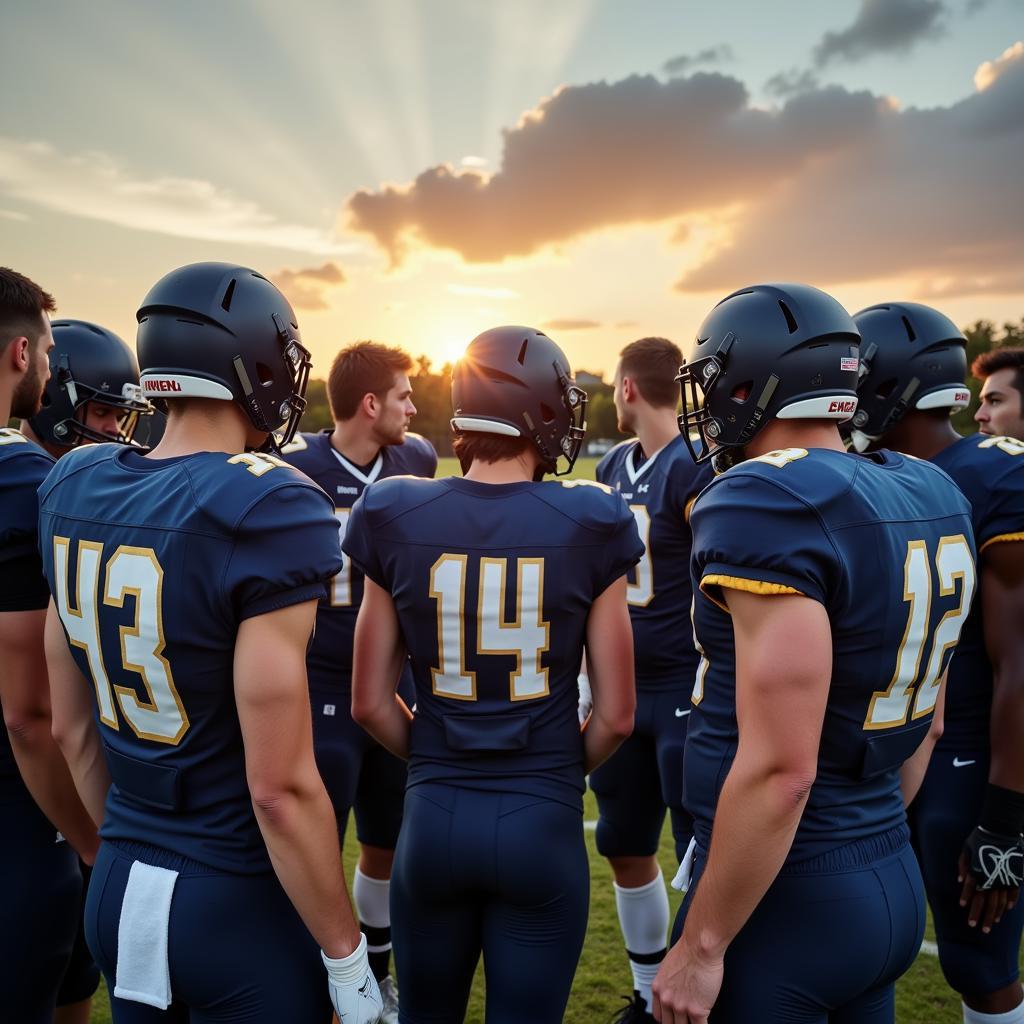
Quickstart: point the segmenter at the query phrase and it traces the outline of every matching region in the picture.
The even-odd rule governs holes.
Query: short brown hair
[[[529,438],[487,433],[476,431],[456,433],[451,444],[464,473],[474,461],[489,463],[516,458],[531,447],[532,442]]]
[[[1016,347],[1002,347],[992,349],[976,357],[971,366],[971,372],[977,379],[984,381],[992,374],[1004,369],[1011,369],[1015,371],[1013,385],[1021,395],[1022,408],[1024,408],[1024,348]]]
[[[43,314],[55,312],[56,305],[52,296],[31,280],[12,269],[0,266],[0,350],[4,349],[15,337],[26,336],[37,342],[44,329]]]
[[[347,420],[354,416],[366,394],[371,393],[380,398],[394,385],[396,376],[401,373],[407,374],[414,365],[411,357],[399,347],[385,345],[371,341],[359,341],[339,351],[332,364],[327,385],[327,394],[333,417],[338,420]]]
[[[676,407],[680,397],[679,387],[675,380],[682,362],[681,352],[677,345],[664,337],[644,337],[627,345],[620,351],[620,374],[629,378],[636,384],[643,399],[655,407]]]

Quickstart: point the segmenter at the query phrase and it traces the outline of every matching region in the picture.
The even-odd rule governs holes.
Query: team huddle
[[[713,307],[686,353],[664,338],[641,338],[622,349],[613,380],[619,430],[633,436],[604,455],[593,481],[566,478],[583,449],[587,399],[560,347],[530,327],[495,327],[472,340],[452,371],[452,443],[464,475],[438,479],[435,448],[413,432],[413,361],[399,348],[361,341],[339,351],[326,382],[334,428],[298,433],[312,363],[288,300],[263,275],[242,266],[201,262],[158,280],[139,306],[136,350],[98,324],[55,319],[52,296],[18,273],[0,268],[0,424],[0,488],[0,702],[0,812],[4,817],[5,936],[0,971],[6,1018],[19,1024],[84,1024],[102,972],[116,1024],[181,1022],[454,1024],[463,1020],[479,959],[483,958],[487,1024],[554,1024],[563,1020],[586,933],[590,895],[582,800],[588,783],[598,801],[597,850],[608,859],[633,992],[613,1015],[616,1024],[893,1024],[895,983],[918,955],[930,906],[942,971],[962,1001],[965,1024],[1024,1024],[1019,962],[1024,904],[1024,449],[1024,351],[994,349],[972,367],[984,383],[977,436],[960,437],[949,416],[970,404],[965,337],[945,315],[925,305],[891,302],[850,315],[831,295],[802,284],[759,285],[735,292]],[[680,868],[672,884],[686,893],[674,922],[656,855],[667,812]],[[339,852],[351,811],[360,850],[349,893]]]

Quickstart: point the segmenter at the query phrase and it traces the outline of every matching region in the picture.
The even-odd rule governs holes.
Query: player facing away
[[[664,880],[655,856],[667,807],[678,858],[682,858],[692,835],[692,821],[682,805],[683,750],[698,656],[694,645],[679,642],[691,629],[689,506],[713,475],[709,464],[694,464],[678,429],[677,412],[679,393],[675,378],[682,359],[678,346],[665,338],[649,337],[631,343],[623,349],[615,372],[613,397],[620,431],[637,436],[614,447],[597,466],[596,478],[619,492],[629,505],[645,547],[643,558],[627,579],[627,599],[633,631],[637,705],[634,732],[606,762],[590,774],[589,782],[598,802],[597,850],[609,859],[613,871],[616,908],[634,982],[634,996],[615,1019],[620,1024],[651,1022],[651,985],[666,950],[670,911]]]
[[[0,984],[4,995],[4,1015],[26,1024],[51,1024],[57,1003],[77,1004],[68,987],[59,998],[74,946],[83,883],[77,853],[91,863],[97,848],[96,828],[76,794],[67,765],[51,733],[50,702],[43,647],[46,608],[49,597],[39,556],[37,489],[53,467],[53,459],[18,430],[0,426],[0,694],[5,728],[0,729],[0,876],[3,880],[4,927],[0,936]],[[0,268],[0,425],[12,417],[28,418],[39,411],[49,376],[49,355],[53,342],[48,314],[55,309],[52,297],[31,280],[8,268]],[[67,1006],[62,1020],[74,1020],[75,1007]],[[76,964],[75,983],[82,978]]]
[[[900,768],[928,733],[941,681],[973,596],[975,555],[968,501],[934,465],[887,452],[863,456],[846,452],[836,424],[856,410],[859,335],[850,316],[834,298],[803,284],[753,286],[726,297],[706,317],[681,374],[685,440],[693,430],[721,473],[699,496],[691,512],[695,635],[703,655],[694,690],[684,763],[686,807],[694,814],[696,847],[692,881],[676,921],[673,945],[654,983],[655,1017],[666,1024],[742,1024],[799,1020],[808,1024],[893,1024],[895,982],[918,953],[925,920],[922,881],[912,849],[900,787]]]
[[[151,416],[153,409],[142,393],[136,354],[120,337],[102,326],[84,321],[63,319],[51,322],[54,345],[50,358],[51,372],[40,410],[21,424],[23,433],[57,459],[78,444],[91,442],[110,442],[131,443],[140,417]]]
[[[983,353],[974,360],[971,367],[972,375],[982,381],[980,405],[975,415],[981,433],[993,436],[1009,436],[1020,439],[1024,433],[1024,349],[1017,347],[1001,347]]]
[[[475,338],[453,370],[454,444],[466,476],[433,481],[399,477],[370,485],[353,509],[343,547],[367,578],[356,630],[353,676],[353,716],[380,742],[409,763],[405,808],[392,879],[392,920],[403,1024],[452,1024],[463,1021],[475,967],[484,953],[487,1024],[555,1024],[562,1020],[586,928],[589,897],[588,865],[582,827],[583,775],[608,757],[632,729],[634,704],[632,640],[625,600],[626,573],[643,555],[633,518],[621,497],[601,485],[543,480],[563,456],[570,469],[582,445],[586,396],[574,383],[566,357],[550,338],[527,327],[499,327]],[[594,708],[581,734],[577,713],[577,674],[586,643]],[[409,652],[417,699],[414,714],[394,695]]]
[[[305,654],[318,600],[341,563],[334,509],[320,488],[271,453],[276,428],[289,440],[301,414],[310,365],[288,302],[266,278],[242,266],[205,262],[180,268],[156,282],[138,312],[143,392],[168,398],[169,420],[161,443],[148,454],[120,446],[87,445],[62,458],[40,490],[40,547],[53,598],[47,620],[47,654],[53,698],[54,730],[102,839],[86,904],[88,942],[108,980],[116,1024],[174,1021],[330,1021],[332,1002],[343,1024],[378,1019],[381,1000],[344,887],[334,815],[313,758]]]
[[[50,374],[38,413],[21,422],[21,431],[57,460],[79,444],[97,442],[133,443],[136,427],[152,416],[152,408],[141,392],[138,363],[134,351],[118,336],[100,325],[78,320],[61,319],[50,322],[54,345],[50,353]],[[91,999],[99,984],[100,972],[89,952],[84,933],[84,918],[80,915],[71,958],[58,991],[55,1024],[89,1024]],[[89,876],[88,865],[82,868],[86,888]]]
[[[950,424],[950,413],[968,405],[966,341],[954,324],[937,310],[916,303],[892,303],[868,307],[853,317],[862,336],[862,372],[854,438],[860,447],[882,445],[940,466],[969,498],[978,553],[978,594],[951,661],[946,688],[944,730],[929,761],[919,765],[919,775],[928,769],[908,812],[934,923],[941,967],[949,985],[961,995],[966,1024],[1019,1024],[1024,1021],[1024,993],[1018,976],[1024,918],[1024,904],[1018,903],[1024,859],[1024,642],[1024,441],[982,434],[962,438]]]
[[[353,897],[362,931],[367,935],[370,964],[381,987],[385,1024],[397,1023],[397,993],[389,972],[391,941],[389,898],[391,868],[401,824],[406,777],[405,763],[378,744],[351,717],[351,677],[354,628],[363,592],[363,574],[343,555],[343,566],[318,606],[316,628],[307,658],[316,760],[332,801],[342,839],[350,810],[354,808],[360,856],[353,883]],[[342,535],[355,501],[372,481],[398,475],[434,477],[438,456],[429,441],[407,430],[415,409],[409,375],[413,360],[401,349],[363,340],[340,351],[332,364],[326,389],[335,424],[333,430],[298,435],[282,454],[331,496]],[[410,707],[414,701],[412,676],[406,668],[398,692]]]

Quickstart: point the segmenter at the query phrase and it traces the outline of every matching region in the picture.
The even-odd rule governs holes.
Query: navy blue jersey
[[[799,593],[825,605],[832,628],[833,668],[819,751],[817,775],[787,861],[796,862],[900,825],[905,819],[898,769],[923,738],[933,713],[938,686],[969,609],[975,586],[975,550],[968,502],[946,475],[932,464],[885,451],[870,456],[793,448],[752,459],[729,470],[706,488],[692,509],[695,634],[704,654],[695,686],[684,764],[686,808],[695,815],[697,839],[706,850],[720,789],[729,770],[737,745],[734,633],[721,591],[725,587],[767,594]]]
[[[992,544],[1010,541],[1024,541],[1024,442],[1010,438],[977,435],[959,440],[931,459],[955,481],[971,503],[973,526],[979,555]],[[984,644],[981,601],[978,600],[967,620],[950,666],[946,696],[944,732],[939,744],[945,749],[988,748],[992,691],[992,672]]]
[[[46,590],[38,558],[38,488],[54,464],[54,460],[41,448],[31,442],[18,431],[10,428],[0,428],[0,580],[4,585],[4,592],[0,597],[0,611],[25,611],[46,607]],[[6,729],[0,726],[0,803],[30,799],[14,759]]]
[[[338,571],[341,561],[334,509],[319,487],[281,460],[259,454],[203,453],[157,461],[115,444],[77,448],[61,460],[40,489],[40,545],[45,571],[76,662],[95,688],[97,719],[112,779],[101,837],[155,845],[221,870],[244,873],[269,870],[269,859],[253,813],[246,780],[242,739],[233,694],[233,661],[236,634],[242,620],[324,595],[325,582]]]
[[[393,597],[414,674],[416,699],[409,766],[409,787],[426,781],[532,794],[580,806],[584,782],[583,747],[577,717],[577,679],[590,607],[595,599],[639,560],[643,552],[633,518],[621,497],[601,485],[583,481],[488,484],[457,478],[430,481],[401,477],[371,485],[353,508],[343,546],[355,565]]]
[[[367,471],[347,461],[330,443],[330,429],[318,433],[300,434],[283,452],[284,458],[321,486],[334,503],[340,533],[343,537],[352,506],[368,485],[376,480],[401,475],[433,478],[437,465],[437,455],[431,443],[419,435],[408,433],[404,444],[384,446]],[[310,688],[317,691],[349,692],[351,679],[351,664],[355,623],[363,593],[363,575],[345,556],[342,569],[328,587],[328,593],[318,607],[316,631],[307,659]]]
[[[688,517],[691,503],[714,476],[709,462],[695,465],[680,435],[646,461],[638,440],[623,441],[604,456],[596,470],[597,479],[619,491],[630,506],[646,551],[628,581],[627,597],[633,630],[637,688],[647,690],[691,687],[699,660],[693,641],[690,614],[692,595],[689,567],[691,539]]]

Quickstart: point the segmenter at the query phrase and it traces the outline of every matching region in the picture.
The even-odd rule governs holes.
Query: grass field
[[[610,874],[607,864],[595,851],[593,830],[587,830],[586,836],[591,868],[591,907],[587,937],[564,1022],[568,1024],[602,1024],[622,1005],[619,997],[631,991],[631,981],[619,933]],[[959,1024],[961,1016],[959,999],[945,985],[935,956],[923,951],[897,987],[897,1024]],[[468,1024],[484,1024],[482,972],[478,971],[466,1020]],[[663,871],[667,879],[673,877],[676,867],[670,832],[665,828],[659,854]],[[111,1019],[104,985],[100,987],[92,1017],[93,1024],[109,1024]],[[593,479],[597,458],[580,458],[573,476]],[[444,458],[439,461],[438,476],[459,474],[458,462],[453,458]],[[346,877],[351,880],[354,867],[355,845],[353,841],[345,846]],[[592,794],[587,793],[585,818],[592,823],[597,817]],[[673,915],[679,901],[679,895],[671,891],[670,896]],[[303,1024],[289,1021],[280,1024]]]

